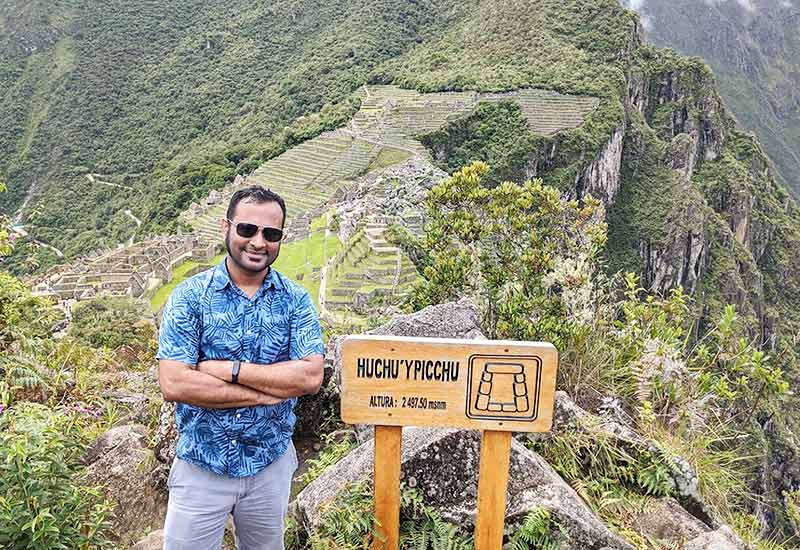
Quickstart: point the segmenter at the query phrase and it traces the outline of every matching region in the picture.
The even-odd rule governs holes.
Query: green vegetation
[[[705,59],[713,69],[721,93],[727,106],[744,128],[755,132],[789,188],[794,190],[796,196],[800,189],[800,159],[797,154],[800,144],[800,128],[797,123],[798,109],[790,91],[798,86],[798,56],[800,44],[795,40],[791,5],[787,3],[760,2],[755,10],[743,10],[735,3],[720,2],[701,6],[692,0],[651,1],[643,9],[650,23],[647,34],[648,40],[660,46],[674,48],[686,55],[696,55]],[[747,59],[745,64],[736,60]]]
[[[220,254],[206,264],[201,264],[190,260],[182,263],[173,270],[171,281],[159,287],[153,295],[150,300],[151,309],[155,312],[160,311],[174,289],[179,284],[185,280],[190,272],[196,273],[205,269],[213,266],[222,261],[226,254]]]
[[[106,399],[109,387],[126,389],[126,377],[137,371],[144,371],[154,363],[155,348],[152,327],[140,325],[124,335],[119,320],[133,316],[135,308],[127,305],[118,319],[110,309],[112,301],[88,304],[80,316],[81,322],[73,329],[76,335],[54,340],[51,334],[63,315],[46,301],[32,296],[24,284],[6,273],[0,273],[0,431],[3,435],[0,439],[0,546],[13,549],[88,548],[109,548],[111,508],[97,488],[87,486],[81,479],[81,458],[88,444],[132,412],[129,406]],[[114,350],[104,347],[121,341],[125,346]],[[142,338],[130,338],[134,333]],[[88,342],[98,342],[99,348]]]
[[[0,415],[0,487],[0,546],[10,550],[50,550],[56,548],[113,548],[110,538],[110,520],[112,505],[102,497],[99,488],[84,486],[74,479],[80,468],[79,460],[85,450],[86,434],[81,428],[81,418],[74,413],[58,414],[43,405],[24,404]]]
[[[492,186],[504,181],[521,181],[525,179],[526,166],[529,160],[538,157],[540,143],[543,138],[537,138],[529,129],[528,124],[518,104],[509,101],[495,104],[482,103],[467,117],[455,122],[443,129],[423,137],[422,142],[441,160],[440,165],[447,172],[451,173],[475,161],[482,161],[491,167],[483,179],[484,185]]]
[[[154,339],[154,328],[146,317],[145,307],[140,303],[129,298],[115,297],[101,297],[78,304],[73,311],[73,318],[69,330],[69,335],[94,347],[116,349],[122,346],[136,346]]]
[[[381,149],[378,155],[368,168],[367,171],[377,170],[380,169],[404,162],[412,156],[410,152],[386,147]]]
[[[326,224],[328,216],[324,215],[312,222],[310,236],[302,240],[283,244],[279,256],[274,265],[275,269],[300,285],[308,291],[318,309],[319,307],[320,270],[328,260],[338,252],[341,244],[336,233],[328,231]]]
[[[286,0],[259,7],[239,0],[222,6],[216,0],[179,0],[163,6],[144,2],[81,3],[63,0],[50,3],[33,2],[20,9],[14,2],[0,8],[1,26],[17,30],[0,38],[0,83],[6,92],[0,100],[0,168],[11,188],[1,207],[10,214],[20,206],[31,182],[39,180],[25,222],[39,240],[56,245],[72,258],[107,242],[124,242],[137,228],[122,213],[128,207],[146,224],[142,231],[170,231],[177,216],[190,202],[297,143],[345,123],[358,105],[353,91],[369,80],[378,65],[437,34],[468,8],[434,0],[414,5],[392,0],[372,5],[299,5]],[[95,174],[116,186],[93,183],[85,175]],[[36,48],[35,53],[18,47],[21,42]]]
[[[415,243],[422,261],[424,279],[416,284],[409,304],[415,309],[469,295],[479,307],[485,331],[493,338],[555,342],[560,354],[559,385],[578,400],[591,402],[597,394],[615,396],[641,439],[653,441],[657,450],[635,440],[620,444],[619,438],[585,423],[532,445],[581,495],[608,524],[641,548],[653,548],[633,530],[633,519],[650,497],[677,495],[673,474],[675,456],[688,460],[700,479],[700,491],[716,515],[740,530],[743,537],[758,543],[758,536],[742,527],[742,519],[751,513],[754,496],[747,490],[757,482],[757,450],[749,442],[761,430],[756,418],[778,412],[790,395],[790,386],[778,360],[774,360],[745,337],[749,322],[728,305],[698,341],[691,338],[692,305],[679,287],[667,299],[645,292],[635,275],[607,277],[600,262],[606,240],[606,227],[596,216],[597,203],[562,203],[557,191],[535,180],[519,184],[505,182],[491,189],[480,185],[487,166],[475,162],[432,189],[427,200],[429,224],[424,238]]]

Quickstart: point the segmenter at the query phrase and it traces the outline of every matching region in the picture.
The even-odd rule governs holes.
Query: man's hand
[[[316,393],[322,384],[324,359],[319,353],[298,360],[288,361],[266,365],[242,362],[238,378],[238,385],[248,387],[268,396],[279,399],[286,399],[303,395]],[[198,363],[197,370],[226,382],[230,382],[232,373],[232,360],[206,360]]]
[[[206,408],[232,408],[262,405],[272,405],[283,402],[285,398],[269,395],[249,387],[227,383],[224,379],[195,369],[190,365],[177,361],[161,359],[159,363],[159,383],[165,400],[186,403]],[[230,362],[217,362],[229,364],[227,380],[230,380]]]

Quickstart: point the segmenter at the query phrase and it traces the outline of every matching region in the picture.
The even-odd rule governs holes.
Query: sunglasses
[[[237,235],[244,238],[252,238],[260,229],[265,240],[269,242],[279,242],[283,236],[283,232],[281,229],[270,227],[263,227],[253,224],[245,222],[235,222],[226,218],[226,219],[231,225],[235,227]]]

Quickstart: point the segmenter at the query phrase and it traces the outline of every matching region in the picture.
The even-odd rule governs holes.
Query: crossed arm
[[[231,384],[232,360],[208,360],[199,362],[196,369],[191,365],[176,361],[163,359],[159,361],[159,383],[165,400],[182,402],[207,408],[228,408],[275,404],[292,397],[315,393],[319,390],[323,377],[323,355],[315,354],[300,359],[265,365],[242,362],[237,384]]]

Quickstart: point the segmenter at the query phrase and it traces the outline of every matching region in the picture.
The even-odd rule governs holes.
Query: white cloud
[[[643,10],[645,4],[647,0],[621,0],[622,5],[627,8],[637,11],[640,15],[640,21],[643,28],[647,31],[651,30],[653,27],[653,23],[652,18],[647,15]]]
[[[735,0],[743,9],[750,12],[756,12],[756,7],[753,0]],[[722,4],[731,0],[703,0],[706,4],[713,6]]]

